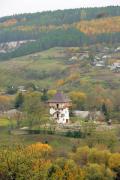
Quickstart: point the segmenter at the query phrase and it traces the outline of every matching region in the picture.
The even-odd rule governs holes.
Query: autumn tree
[[[84,92],[76,91],[72,91],[71,93],[70,91],[70,96],[73,102],[74,105],[75,103],[75,107],[81,109],[85,109],[85,104],[87,97],[87,96]]]
[[[94,164],[89,164],[84,168],[85,172],[85,179],[94,180],[102,180],[104,179],[109,180],[113,180],[114,178],[114,173],[108,168],[107,168],[103,165],[101,165],[93,163]]]
[[[88,136],[85,140],[87,144],[91,147],[93,147],[99,144],[103,144],[111,150],[115,150],[113,149],[115,148],[117,143],[118,143],[118,141],[117,137],[115,133],[110,131],[111,130],[105,130],[104,132],[103,130],[101,134],[101,131],[95,131],[90,135],[92,136]]]
[[[65,83],[66,82],[62,79],[58,80],[56,83],[58,88],[59,87],[60,87],[64,85]]]
[[[52,89],[48,91],[48,95],[49,97],[53,97],[57,92],[57,90],[53,89]]]
[[[117,175],[117,178],[115,179],[119,180],[120,174],[120,153],[115,153],[111,155],[109,161],[109,167],[115,171]]]
[[[29,126],[32,127],[33,125],[33,124],[37,123],[35,124],[39,124],[40,127],[41,123],[46,123],[44,122],[45,118],[49,117],[48,116],[48,111],[46,105],[46,103],[45,105],[42,101],[41,103],[41,98],[40,94],[35,92],[30,92],[32,93],[27,93],[25,97],[25,100],[23,106],[23,111],[25,112],[26,116],[26,117],[28,120]]]
[[[11,97],[3,95],[0,95],[0,111],[3,111],[1,112],[9,110],[12,106],[13,99]]]
[[[74,161],[70,159],[67,160],[63,158],[58,158],[51,167],[49,171],[48,177],[50,180],[55,179],[59,179],[59,180],[63,179],[70,180],[78,180],[76,179],[83,180],[84,178],[84,173],[80,167],[78,167]]]
[[[13,148],[9,148],[6,150],[0,151],[0,161],[3,163],[0,163],[0,178],[1,180],[8,179],[19,179],[17,180],[24,179],[34,179],[32,180],[41,179],[45,179],[47,178],[48,170],[49,169],[51,165],[51,161],[49,157],[49,156],[52,152],[52,147],[46,144],[38,143],[37,144],[33,144],[26,147],[20,145]]]

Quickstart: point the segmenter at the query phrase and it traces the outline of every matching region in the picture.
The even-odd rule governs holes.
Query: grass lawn
[[[81,140],[79,139],[69,138],[61,136],[55,135],[40,134],[36,135],[15,135],[9,134],[9,127],[10,123],[8,119],[0,119],[0,148],[2,148],[4,146],[14,146],[18,144],[28,145],[29,144],[40,142],[44,143],[47,142],[55,149],[58,154],[67,153],[67,151],[72,150],[72,149],[74,145],[77,146],[81,143]]]
[[[24,145],[28,145],[34,143],[40,142],[45,143],[47,142],[49,144],[55,149],[57,154],[67,153],[68,151],[72,150],[74,146],[76,146],[80,145],[81,141],[80,139],[69,138],[56,135],[49,135],[45,134],[33,135],[12,135],[8,134],[8,133],[7,129],[3,129],[0,133],[0,148],[4,147],[5,146],[14,146],[19,144]]]
[[[0,119],[0,127],[4,127],[9,126],[10,122],[8,119]]]
[[[27,145],[39,142],[46,143],[46,142],[50,145],[52,146],[55,151],[55,155],[57,156],[61,156],[65,155],[69,152],[76,147],[86,145],[87,141],[85,139],[75,138],[66,137],[57,135],[39,134],[29,134],[25,135],[19,134],[10,134],[9,131],[9,121],[6,119],[0,119],[0,148],[11,146],[11,147],[15,147],[17,145]],[[109,130],[110,132],[114,132],[116,128],[114,129]],[[117,145],[117,149],[119,146],[120,145]]]
[[[52,49],[39,53],[38,53],[31,55],[21,57],[12,59],[8,61],[4,61],[0,62],[0,77],[2,77],[0,80],[0,84],[3,84],[1,85],[6,86],[10,84],[14,84],[14,85],[18,86],[25,83],[32,82],[34,81],[36,84],[40,84],[41,86],[45,86],[53,84],[54,78],[53,76],[52,78],[52,73],[64,70],[67,67],[63,65],[61,51],[64,52],[63,49],[59,48]],[[43,79],[39,77],[43,73],[43,71],[48,74],[48,77]]]

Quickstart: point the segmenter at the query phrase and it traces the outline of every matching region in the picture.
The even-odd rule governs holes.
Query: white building
[[[89,112],[91,111],[85,111],[75,110],[74,112],[73,110],[73,114],[77,117],[80,117],[82,119],[95,120],[104,120],[104,116],[102,112],[100,111],[95,111]]]
[[[27,90],[26,91],[24,86],[19,86],[18,89],[19,92],[26,92]]]
[[[116,62],[112,64],[111,69],[112,70],[118,72],[120,72],[120,63],[118,62]]]
[[[50,109],[50,114],[53,119],[57,121],[56,122],[60,124],[64,124],[69,123],[69,108],[71,105],[71,100],[64,95],[60,92],[57,92],[54,97],[50,100],[48,102]]]

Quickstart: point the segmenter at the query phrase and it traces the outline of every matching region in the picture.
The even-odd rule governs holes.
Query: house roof
[[[66,103],[71,102],[71,100],[63,94],[62,93],[58,91],[54,96],[53,98],[48,101],[48,103]]]

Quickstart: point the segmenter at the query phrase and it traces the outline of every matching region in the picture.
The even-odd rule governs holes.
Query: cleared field
[[[60,53],[62,48],[54,48],[56,49],[51,49],[47,51],[44,52],[18,58],[13,59],[8,61],[2,62],[0,62],[0,78],[0,84],[4,86],[9,85],[7,84],[20,85],[29,82],[37,82],[38,84],[47,85],[51,84],[53,79],[54,73],[60,72],[66,68],[62,62],[62,52],[60,56]],[[43,76],[44,74],[44,78]]]

